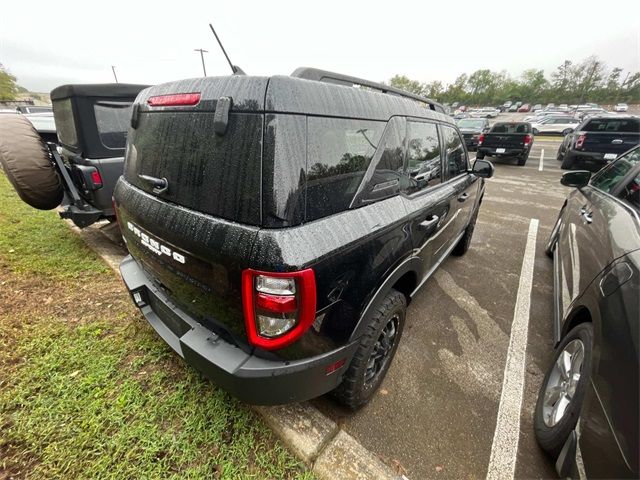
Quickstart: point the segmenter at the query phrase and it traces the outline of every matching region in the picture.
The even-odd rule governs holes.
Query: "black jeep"
[[[121,228],[131,255],[121,263],[121,272],[133,299],[155,330],[179,355],[229,392],[250,403],[275,404],[309,399],[333,390],[341,401],[354,409],[368,401],[381,383],[398,346],[404,328],[406,305],[449,253],[464,254],[469,246],[484,189],[484,179],[494,173],[491,163],[478,160],[471,170],[461,134],[439,104],[394,88],[343,75],[308,68],[296,70],[291,76],[258,77],[237,75],[186,80],[152,87],[142,92],[134,105],[123,174],[113,194]]]
[[[47,114],[28,114],[32,117],[28,120],[25,115],[0,115],[0,165],[21,198],[35,209],[50,209],[60,207],[60,217],[71,219],[78,227],[85,227],[101,219],[112,219],[114,215],[112,200],[113,190],[118,179],[122,175],[126,138],[131,116],[131,106],[138,93],[147,86],[126,84],[96,84],[90,85],[66,85],[58,87],[51,92],[55,125],[50,118],[52,132],[42,129],[37,116]]]

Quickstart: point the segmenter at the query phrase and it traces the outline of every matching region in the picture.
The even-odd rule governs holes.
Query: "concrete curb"
[[[265,421],[283,443],[322,480],[338,479],[343,480],[389,480],[406,479],[405,475],[400,475],[363,446],[353,437],[339,428],[337,424],[308,403],[300,403],[273,407],[251,406]],[[107,224],[80,229],[67,219],[68,226],[96,252],[119,277],[119,264],[126,253],[123,246],[119,245],[118,237]]]

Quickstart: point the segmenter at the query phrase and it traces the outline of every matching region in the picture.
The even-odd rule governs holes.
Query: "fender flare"
[[[411,272],[417,275],[422,270],[422,262],[418,257],[410,256],[398,265],[385,279],[375,292],[365,307],[358,321],[354,330],[349,339],[349,342],[356,340],[363,334],[367,326],[366,320],[370,315],[373,310],[388,293],[396,282],[405,274]]]

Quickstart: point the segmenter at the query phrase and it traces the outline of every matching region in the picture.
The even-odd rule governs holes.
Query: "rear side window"
[[[447,126],[442,126],[443,139],[443,143],[445,147],[445,155],[448,172],[448,178],[452,178],[467,171],[468,167],[467,160],[462,140],[456,130]]]
[[[94,107],[97,128],[100,140],[104,147],[110,149],[124,149],[126,142],[126,133],[128,129],[131,113],[131,102],[98,102]]]
[[[589,132],[613,132],[636,133],[640,133],[640,119],[629,118],[628,119],[604,118],[602,119],[594,119],[588,122],[581,130]]]
[[[630,181],[621,192],[620,197],[621,199],[640,212],[640,175],[638,175]]]
[[[380,122],[319,117],[308,117],[307,180],[306,221],[310,221],[348,209],[377,148],[387,122]]]
[[[78,141],[75,124],[71,99],[64,99],[55,102],[55,116],[56,128],[59,139],[63,144],[74,147],[78,146]]]
[[[442,172],[441,151],[436,124],[431,123],[408,121],[407,171],[411,180],[411,185],[408,189],[408,193],[413,193],[438,184],[442,182]]]
[[[591,181],[592,186],[606,193],[612,192],[618,184],[640,161],[640,149],[637,148],[633,151],[628,153],[600,171]]]

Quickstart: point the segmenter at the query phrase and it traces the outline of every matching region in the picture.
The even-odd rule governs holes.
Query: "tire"
[[[591,323],[582,323],[573,328],[565,337],[556,349],[553,361],[542,383],[535,408],[534,419],[534,428],[537,441],[543,450],[554,458],[558,456],[566,440],[577,424],[581,409],[588,386],[592,362],[593,340],[593,327]],[[559,357],[564,354],[565,349],[575,352],[570,356],[572,368],[573,361],[577,361],[580,355],[576,349],[577,345],[582,345],[583,357],[580,370],[570,371],[569,387],[559,387],[560,397],[555,401],[555,406],[562,405],[562,398],[568,401],[559,419],[553,419],[553,413],[556,407],[551,407],[552,400],[545,402],[547,387],[557,383],[556,379],[562,378],[559,374],[560,370],[557,366]],[[579,373],[579,378],[575,381],[575,373]],[[564,397],[561,392],[565,392]]]
[[[476,159],[477,159],[481,160],[485,158],[485,154],[484,152],[480,152],[478,151],[476,155]]]
[[[524,154],[518,158],[518,163],[517,161],[518,166],[524,166],[526,163],[528,159],[529,155],[530,152],[526,152],[528,153]]]
[[[48,150],[30,121],[18,114],[12,115],[0,115],[0,163],[8,179],[22,200],[34,208],[45,210],[53,209],[61,203],[63,196],[63,187],[55,167],[51,162]]]
[[[341,383],[334,391],[335,397],[344,405],[354,410],[359,408],[369,402],[382,382],[386,374],[397,349],[404,328],[406,309],[406,297],[397,290],[392,289],[384,298],[368,320],[368,324],[365,332],[362,336],[358,347]],[[392,331],[387,328],[393,323],[393,335],[392,344],[388,346],[379,364],[374,362],[374,374],[367,382],[366,377],[372,373],[371,366],[372,357],[376,349],[384,348],[384,344]]]
[[[557,161],[558,161],[562,162],[565,156],[565,155],[560,148],[557,153]]]
[[[463,235],[452,251],[451,254],[455,256],[462,256],[469,250],[478,214],[479,208],[477,208],[465,230]]]
[[[573,168],[575,162],[573,157],[566,153],[562,161],[561,168],[565,170],[569,170]]]

